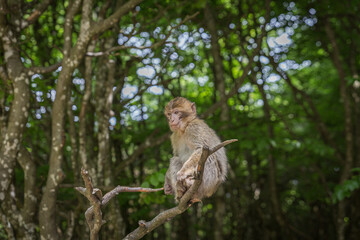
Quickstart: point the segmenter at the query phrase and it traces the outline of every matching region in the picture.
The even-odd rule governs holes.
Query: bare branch
[[[153,49],[162,45],[165,44],[169,43],[176,44],[175,42],[167,41],[161,41],[155,43],[150,46],[138,46],[140,47],[134,46],[127,46],[123,45],[110,48],[109,50],[102,52],[87,52],[85,56],[96,57],[107,55],[108,55],[112,52],[127,49],[137,49],[141,50],[148,49]],[[116,53],[115,55],[117,55]]]
[[[85,169],[81,169],[81,174],[85,183],[86,189],[87,190],[81,189],[83,191],[80,191],[83,195],[87,197],[91,204],[93,209],[92,212],[95,213],[90,216],[85,214],[87,222],[89,226],[90,230],[90,239],[93,240],[98,239],[98,233],[103,223],[102,219],[101,204],[101,199],[99,199],[99,192],[98,190],[93,188],[92,183],[87,171]]]
[[[141,220],[139,222],[139,227],[124,238],[125,239],[139,239],[167,221],[182,213],[192,205],[190,200],[199,187],[202,181],[202,177],[205,163],[209,156],[221,148],[233,142],[237,141],[237,139],[232,139],[223,142],[210,149],[206,146],[204,146],[197,170],[196,178],[193,184],[180,200],[178,206],[158,214],[155,218],[148,222]],[[75,189],[88,198],[92,206],[87,209],[85,216],[91,232],[91,239],[97,239],[99,231],[104,222],[102,219],[101,207],[106,206],[110,200],[121,192],[152,192],[163,191],[163,188],[156,189],[136,187],[126,187],[118,186],[103,196],[101,190],[94,188],[93,187],[90,176],[86,170],[82,168],[81,174],[85,183],[85,188],[81,187],[76,187]]]
[[[59,63],[57,63],[53,65],[46,67],[34,67],[27,69],[27,73],[30,77],[31,76],[34,74],[43,74],[52,72],[59,68],[62,64],[60,61]]]
[[[175,26],[171,26],[169,31],[165,37],[165,38],[158,42],[153,43],[151,46],[138,46],[140,47],[134,46],[124,46],[126,45],[116,46],[111,48],[103,52],[87,52],[86,54],[87,56],[96,57],[110,54],[112,52],[127,49],[141,49],[139,50],[148,49],[154,49],[168,43],[176,44],[176,43],[171,41],[167,41],[168,39],[171,35],[173,31],[181,26],[181,25],[195,17],[200,13],[198,12],[197,12],[192,15],[188,16],[187,16],[178,24]]]
[[[253,61],[254,63],[254,58],[259,52],[261,48],[262,44],[261,44],[266,33],[266,29],[265,27],[268,21],[269,10],[268,7],[268,0],[267,3],[267,12],[266,17],[267,21],[265,23],[262,27],[261,33],[256,42],[257,46],[254,50],[252,55],[249,59],[249,63],[248,63],[243,71],[243,74],[237,79],[236,80],[234,87],[226,94],[224,98],[223,98],[218,101],[213,105],[205,112],[200,116],[206,118],[207,117],[215,112],[215,110],[221,106],[224,101],[226,101],[233,96],[238,93],[238,90],[242,85],[249,73],[252,67]]]
[[[117,195],[121,192],[154,192],[163,191],[163,188],[154,189],[148,188],[134,187],[118,186],[103,196],[101,190],[97,188],[93,188],[92,182],[88,172],[82,167],[81,174],[85,183],[85,187],[76,187],[74,188],[88,199],[92,206],[87,209],[85,213],[85,217],[87,221],[88,225],[90,229],[90,239],[94,240],[98,238],[98,234],[102,225],[105,223],[102,219],[101,207],[105,207],[112,198]]]
[[[68,6],[65,20],[64,29],[64,48],[63,46],[64,52],[64,57],[66,57],[70,55],[70,50],[72,46],[72,25],[75,14],[78,12],[80,5],[82,1],[80,0],[76,0],[74,1],[70,1],[69,6]]]
[[[21,27],[22,29],[27,27],[36,21],[42,14],[45,11],[52,1],[53,0],[44,0],[41,2],[36,6],[35,6],[34,10],[30,16],[24,21],[22,21]]]
[[[125,160],[118,164],[117,169],[120,171],[127,166],[136,160],[138,156],[144,152],[147,148],[152,147],[153,147],[160,144],[166,140],[170,136],[171,132],[168,132],[164,134],[158,138],[154,139],[153,136],[157,131],[156,130],[140,145],[139,145],[133,153],[132,155],[131,155]]]
[[[229,139],[231,140],[227,140],[218,145],[214,147],[210,150],[210,154],[208,155],[210,155],[217,151],[221,148],[224,147],[229,144],[235,142],[239,140],[237,139]]]
[[[154,189],[150,188],[132,187],[120,186],[118,186],[106,194],[105,195],[103,198],[102,202],[102,206],[106,206],[111,199],[115,196],[122,192],[156,192],[161,191],[164,189],[162,188]]]
[[[142,0],[130,0],[124,4],[113,14],[108,18],[100,22],[92,28],[90,35],[91,37],[95,35],[99,34],[103,31],[112,27],[118,22],[121,17],[129,12],[129,11],[142,2],[144,1]]]

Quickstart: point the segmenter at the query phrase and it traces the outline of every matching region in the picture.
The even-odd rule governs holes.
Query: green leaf
[[[141,187],[145,188],[149,188],[150,186],[149,182],[143,182],[141,185]]]
[[[154,175],[150,177],[150,183],[154,186],[158,186],[159,182],[158,178]]]

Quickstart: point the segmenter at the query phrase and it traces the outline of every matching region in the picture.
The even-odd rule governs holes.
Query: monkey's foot
[[[170,195],[174,194],[173,190],[171,186],[172,185],[166,184],[164,186],[164,192],[166,195]]]
[[[188,203],[189,206],[193,205],[193,204],[198,202],[202,202],[202,200],[197,198],[192,198],[194,199],[191,199]]]

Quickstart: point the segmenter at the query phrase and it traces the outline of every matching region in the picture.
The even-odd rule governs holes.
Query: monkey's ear
[[[196,107],[195,103],[191,103],[191,108],[192,112],[196,115]]]

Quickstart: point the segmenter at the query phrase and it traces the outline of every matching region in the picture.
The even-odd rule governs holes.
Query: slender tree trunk
[[[20,165],[24,172],[24,179],[26,179],[24,183],[24,202],[23,207],[21,211],[21,214],[24,220],[24,224],[26,225],[26,230],[28,233],[28,239],[35,239],[35,222],[36,210],[38,202],[36,195],[36,166],[33,160],[31,155],[26,148],[22,146],[20,149],[18,156],[18,161]]]
[[[216,19],[211,9],[211,5],[208,3],[204,10],[204,14],[207,28],[211,36],[211,54],[213,58],[213,63],[214,75],[216,84],[216,88],[219,94],[219,98],[221,102],[221,113],[220,117],[221,121],[227,121],[229,117],[229,110],[226,99],[225,77],[223,64],[221,54],[216,24]]]
[[[92,62],[92,57],[86,56],[84,61],[85,63],[84,77],[85,83],[85,91],[82,99],[79,117],[79,131],[78,135],[79,141],[79,160],[82,167],[88,170],[92,174],[90,175],[96,177],[96,168],[92,161],[89,160],[89,154],[87,153],[91,148],[92,144],[88,144],[90,141],[92,135],[88,130],[87,124],[90,120],[86,118],[91,114],[93,117],[93,111],[89,110],[89,105],[92,93],[92,75],[93,71]],[[88,47],[88,52],[93,52],[95,48],[96,41],[91,41]],[[93,183],[95,184],[96,179],[93,179]]]
[[[273,145],[271,143],[269,144],[270,148],[268,156],[269,164],[268,172],[270,191],[271,200],[276,221],[282,229],[285,227],[285,222],[279,201],[278,199],[276,181],[276,163],[275,159],[273,155],[274,149]],[[271,121],[270,107],[265,93],[262,85],[258,85],[258,88],[261,94],[262,98],[264,102],[263,106],[264,114],[267,124],[268,132],[268,136],[271,142],[275,139],[273,127]]]
[[[114,85],[114,63],[109,60],[107,56],[105,56],[99,59],[99,67],[97,75],[95,95],[96,103],[96,115],[98,123],[98,142],[99,146],[97,162],[97,176],[98,184],[103,185],[105,180],[104,167],[109,158],[110,145],[109,144],[109,122],[113,96],[113,92],[112,88]]]
[[[211,5],[208,3],[204,10],[204,14],[207,28],[211,36],[211,53],[213,60],[213,66],[215,81],[216,90],[219,94],[219,99],[221,103],[221,107],[220,120],[222,123],[223,129],[226,128],[227,124],[229,120],[229,108],[226,99],[225,76],[221,54],[220,47],[218,40],[218,36],[216,24],[216,19],[211,9]],[[221,184],[215,195],[215,204],[214,229],[214,239],[219,240],[223,239],[223,221],[226,211],[225,201],[224,196],[224,186]]]
[[[325,30],[326,32],[332,47],[332,51],[331,55],[332,57],[333,63],[337,70],[340,82],[340,94],[343,101],[344,108],[345,148],[345,157],[341,174],[340,179],[340,184],[347,180],[351,175],[351,169],[353,165],[353,131],[352,118],[351,103],[349,97],[347,85],[345,77],[345,71],[342,65],[340,51],[338,47],[334,33],[329,19],[325,19]],[[337,227],[337,240],[345,240],[345,232],[346,224],[344,220],[346,215],[347,207],[346,200],[344,200],[339,202],[338,206]]]
[[[64,138],[64,127],[68,94],[71,84],[72,74],[74,70],[79,64],[85,52],[89,38],[90,37],[83,33],[90,27],[88,15],[91,9],[92,5],[91,1],[83,5],[83,15],[81,27],[81,33],[78,41],[73,51],[70,52],[71,48],[72,20],[80,5],[81,1],[74,1],[69,7],[69,10],[66,18],[64,34],[65,39],[64,48],[64,57],[62,69],[59,76],[56,87],[56,96],[53,104],[52,113],[52,135],[51,150],[49,164],[49,170],[45,189],[41,200],[39,212],[40,233],[42,239],[59,239],[60,237],[57,228],[57,222],[56,203],[58,188],[64,177],[62,170]]]
[[[19,151],[23,136],[23,132],[27,121],[29,108],[30,97],[29,82],[30,80],[25,68],[22,63],[17,40],[15,37],[11,38],[8,36],[16,36],[18,33],[13,32],[4,15],[0,14],[0,38],[4,52],[5,59],[8,76],[7,76],[11,82],[14,90],[14,97],[10,108],[10,112],[7,124],[6,132],[1,133],[3,134],[0,150],[0,201],[4,200],[13,176],[18,151]],[[9,5],[10,8],[20,6],[20,1],[12,1]],[[20,29],[20,21],[16,21],[19,17],[15,16],[14,25],[16,29]]]

